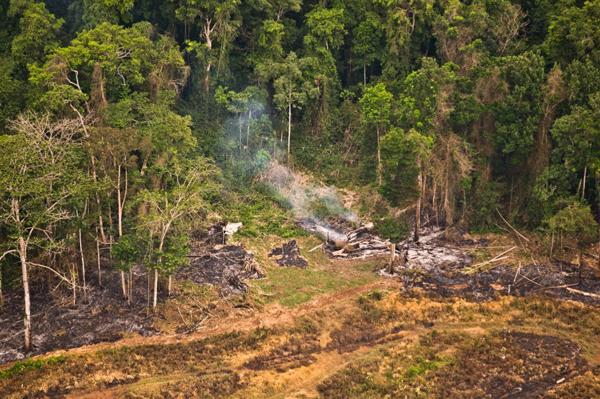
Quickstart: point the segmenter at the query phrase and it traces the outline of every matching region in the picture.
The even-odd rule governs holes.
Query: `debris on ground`
[[[243,223],[239,222],[237,223],[227,223],[225,226],[224,232],[227,237],[230,238],[237,232],[240,230],[243,225]]]
[[[131,306],[122,297],[119,275],[115,269],[104,269],[102,275],[103,287],[98,287],[95,270],[88,271],[87,301],[81,299],[73,306],[69,291],[61,287],[53,292],[53,287],[41,288],[31,293],[33,354],[38,354],[58,349],[72,348],[102,342],[112,342],[121,339],[124,334],[136,333],[145,336],[155,335],[159,333],[153,326],[153,321],[147,311],[147,280],[145,271],[136,266],[133,271],[133,281]],[[0,364],[23,358],[22,345],[23,312],[22,308],[23,298],[20,290],[10,290],[5,293],[5,299],[0,318]]]
[[[425,228],[421,230],[419,242],[413,242],[412,237],[395,244],[388,240],[379,237],[372,232],[373,224],[364,224],[357,228],[350,228],[339,223],[335,228],[331,224],[311,219],[304,219],[299,221],[299,225],[306,230],[318,235],[325,240],[324,250],[333,258],[344,259],[361,259],[380,256],[391,256],[393,250],[395,254],[395,258],[402,259],[406,262],[405,267],[417,267],[429,270],[435,268],[458,264],[463,266],[471,263],[472,259],[465,251],[443,240],[444,230],[437,228]]]
[[[181,280],[188,280],[198,284],[209,284],[220,287],[222,296],[247,292],[247,285],[244,280],[261,278],[263,275],[252,253],[245,250],[242,246],[234,245],[217,245],[207,250],[204,250],[200,253],[193,253],[189,255],[191,259],[189,265],[181,268],[175,274],[176,279]]]
[[[290,242],[284,243],[282,247],[275,248],[269,253],[269,257],[280,257],[276,261],[280,266],[297,267],[301,268],[305,268],[308,266],[308,262],[300,253],[300,248],[299,248],[296,240],[291,240]]]
[[[487,300],[496,298],[502,295],[524,296],[529,295],[543,295],[561,299],[569,299],[592,304],[600,304],[600,280],[595,274],[593,269],[583,265],[579,267],[570,264],[550,265],[529,264],[521,267],[503,265],[473,274],[466,274],[463,267],[450,267],[443,269],[425,271],[416,269],[405,270],[401,277],[406,290],[412,292],[421,290],[429,294],[438,295],[442,297],[454,297],[458,296],[473,300]]]
[[[432,373],[431,378],[437,381],[436,397],[449,398],[468,397],[493,398],[541,398],[549,390],[563,382],[583,373],[588,367],[581,353],[581,348],[575,343],[563,338],[547,335],[539,335],[526,332],[510,331],[502,331],[479,340],[476,345],[470,345],[459,350],[456,362],[448,367],[442,368]]]
[[[229,224],[222,222],[210,227],[206,232],[201,231],[192,234],[191,250],[189,255],[190,265],[181,268],[175,273],[175,278],[179,280],[188,280],[198,284],[209,284],[219,287],[223,296],[243,293],[247,291],[245,280],[265,277],[252,253],[244,249],[242,245],[221,244],[236,231],[241,227],[241,223]]]

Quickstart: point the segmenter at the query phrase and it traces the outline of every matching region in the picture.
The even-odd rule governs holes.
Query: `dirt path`
[[[204,327],[199,331],[189,334],[160,335],[147,337],[137,336],[125,338],[115,342],[94,344],[71,349],[56,351],[33,357],[42,358],[52,355],[73,355],[91,353],[106,349],[115,349],[123,347],[163,344],[179,344],[202,339],[212,336],[238,331],[242,332],[249,331],[259,328],[269,328],[291,324],[300,317],[328,308],[333,304],[342,304],[347,301],[356,299],[359,295],[375,290],[396,289],[400,286],[393,279],[382,279],[370,284],[346,289],[329,294],[321,295],[306,303],[293,308],[289,308],[276,304],[267,304],[263,310],[239,310],[233,314],[224,318],[209,319]]]
[[[411,297],[401,294],[401,282],[395,279],[380,279],[358,286],[334,290],[295,307],[270,304],[255,310],[234,310],[224,317],[209,319],[201,330],[192,334],[126,338],[119,341],[54,352],[37,358],[62,355],[65,362],[0,382],[0,397],[19,398],[26,392],[36,397],[99,398],[178,398],[209,397],[249,399],[254,398],[378,397],[384,393],[396,398],[397,392],[433,392],[428,397],[458,397],[443,393],[446,386],[452,387],[450,392],[461,392],[464,383],[473,388],[467,397],[484,397],[523,391],[545,392],[556,387],[559,379],[569,382],[577,378],[593,386],[594,372],[600,350],[598,346],[597,312],[583,304],[572,304],[544,299],[518,299],[506,297],[484,302],[471,302],[457,298]],[[454,367],[462,362],[472,363],[468,368]],[[500,382],[494,380],[493,375],[508,376]],[[532,344],[523,347],[521,336]],[[529,372],[529,367],[536,367],[535,375]],[[367,395],[360,392],[375,389]],[[490,376],[485,370],[495,370]]]

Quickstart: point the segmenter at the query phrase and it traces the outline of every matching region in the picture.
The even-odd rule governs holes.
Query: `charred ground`
[[[515,397],[582,398],[593,397],[599,392],[600,315],[596,296],[600,286],[593,268],[580,270],[568,263],[519,265],[522,248],[514,251],[514,257],[500,265],[478,266],[513,245],[509,238],[501,236],[466,238],[461,242],[449,241],[440,236],[421,245],[421,252],[432,246],[448,246],[468,254],[472,262],[428,267],[414,261],[395,269],[395,276],[380,276],[377,271],[388,269],[389,255],[367,259],[340,260],[318,246],[320,239],[300,236],[295,243],[308,268],[280,266],[270,254],[274,248],[296,247],[277,236],[242,239],[240,243],[206,245],[207,235],[199,234],[203,249],[178,278],[174,298],[164,298],[159,314],[149,319],[141,312],[142,334],[126,334],[112,311],[114,335],[62,346],[77,335],[89,333],[83,326],[102,320],[80,317],[92,309],[81,305],[72,321],[63,318],[52,322],[70,324],[71,335],[39,350],[44,351],[118,339],[114,344],[99,344],[45,355],[6,365],[0,374],[0,397],[263,397],[267,396],[344,398],[351,397],[463,397],[482,398]],[[219,265],[226,257],[244,284],[232,284],[225,274],[206,274],[207,265]],[[262,266],[259,280],[247,279],[259,275],[247,274],[249,257]],[[103,304],[93,293],[90,303]],[[113,288],[118,302],[118,286]]]

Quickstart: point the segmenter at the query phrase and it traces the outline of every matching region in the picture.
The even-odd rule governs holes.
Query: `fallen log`
[[[588,292],[575,289],[574,288],[566,287],[566,290],[570,292],[586,296],[598,299],[600,299],[600,295]]]

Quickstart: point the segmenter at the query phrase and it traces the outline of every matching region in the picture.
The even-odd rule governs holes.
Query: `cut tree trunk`
[[[394,273],[394,266],[396,251],[396,245],[393,243],[391,243],[390,246],[390,258],[388,268],[388,274],[393,275]]]

